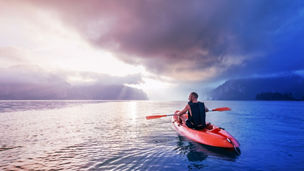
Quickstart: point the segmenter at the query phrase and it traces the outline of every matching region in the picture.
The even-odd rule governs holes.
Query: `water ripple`
[[[198,144],[178,135],[171,127],[170,118],[164,118],[146,121],[143,116],[150,113],[170,113],[183,106],[185,102],[142,102],[138,101],[110,102],[98,102],[90,103],[78,102],[71,105],[66,105],[67,102],[45,102],[27,102],[16,104],[16,102],[0,102],[0,138],[0,170],[197,170],[201,169],[216,170],[254,170],[268,168],[276,170],[282,168],[292,168],[292,170],[301,170],[303,165],[303,137],[303,124],[298,122],[304,120],[303,116],[297,114],[303,112],[302,104],[291,104],[292,110],[288,110],[292,116],[290,120],[286,116],[269,109],[265,110],[258,104],[250,102],[208,102],[207,105],[214,106],[229,106],[239,112],[229,113],[215,113],[207,116],[207,120],[225,128],[241,142],[242,155],[238,156],[232,151],[215,148]],[[246,103],[242,107],[237,103]],[[272,116],[266,116],[269,112]]]

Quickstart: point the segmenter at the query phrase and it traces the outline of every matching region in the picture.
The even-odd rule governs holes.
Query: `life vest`
[[[206,125],[206,117],[205,106],[203,102],[199,102],[195,103],[192,102],[188,102],[189,105],[191,109],[191,114],[188,110],[188,120],[193,123],[194,126],[201,126],[205,127]]]

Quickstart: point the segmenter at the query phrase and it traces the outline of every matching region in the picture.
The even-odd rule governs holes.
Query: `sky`
[[[197,91],[204,97],[204,93],[229,79],[269,75],[278,75],[286,73],[304,73],[304,1],[273,0],[267,1],[260,0],[250,1],[238,0],[228,1],[212,0],[194,0],[190,1],[176,0],[161,1],[157,0],[132,0],[128,1],[90,0],[54,0],[50,1],[28,0],[21,1],[15,0],[0,0],[0,96],[11,97],[26,94],[34,89],[38,89],[36,98],[50,94],[58,94],[61,98],[68,90],[81,88],[82,93],[91,88],[91,94],[103,92],[125,92],[134,93],[144,98],[142,91],[150,100],[186,100],[188,92]],[[53,90],[46,93],[44,89]],[[119,99],[121,95],[114,98]],[[91,87],[100,87],[96,89]]]

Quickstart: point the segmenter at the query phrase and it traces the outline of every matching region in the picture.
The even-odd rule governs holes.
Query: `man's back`
[[[188,119],[194,127],[205,127],[206,125],[205,117],[206,119],[205,107],[204,103],[200,102],[192,103],[194,102],[188,102],[188,106],[189,105],[191,110],[188,113]]]

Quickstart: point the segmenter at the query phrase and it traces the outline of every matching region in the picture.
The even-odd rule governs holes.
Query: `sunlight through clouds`
[[[37,9],[33,12],[29,5],[27,8],[23,8],[23,10],[17,9],[21,11],[18,15],[10,15],[11,11],[7,10],[5,14],[0,16],[1,26],[1,31],[0,33],[1,37],[11,37],[4,40],[3,44],[16,50],[22,51],[22,54],[17,54],[27,61],[22,64],[34,64],[51,70],[62,69],[60,70],[83,71],[88,71],[92,72],[105,73],[116,76],[123,76],[136,73],[141,72],[142,68],[127,64],[117,59],[112,53],[99,49],[98,50],[94,48],[73,29],[65,26],[53,13],[46,11]],[[18,31],[14,30],[19,27]],[[15,64],[14,60],[11,65]],[[26,55],[23,54],[26,50]]]
[[[191,91],[206,92],[218,86],[222,82],[233,79],[251,77],[255,75],[276,75],[287,72],[297,73],[303,70],[302,56],[303,52],[303,5],[302,1],[249,2],[240,0],[232,2],[212,1],[193,1],[189,2],[179,1],[135,1],[131,3],[127,1],[104,1],[94,0],[90,1],[56,0],[49,1],[29,0],[22,1],[14,0],[0,0],[0,70],[7,72],[0,73],[6,79],[0,80],[0,84],[7,86],[6,75],[14,75],[16,78],[11,78],[22,93],[26,94],[25,85],[33,88],[32,82],[17,84],[17,78],[24,81],[37,79],[37,75],[43,77],[39,80],[45,80],[44,87],[51,83],[56,87],[53,78],[58,78],[62,92],[68,93],[77,91],[82,98],[88,97],[109,98],[113,96],[128,98],[134,98],[131,94],[135,91],[144,96],[148,95],[150,99],[184,99],[185,94]],[[43,88],[40,81],[41,94],[48,92],[50,88]],[[91,91],[88,96],[88,87],[74,88],[80,86],[90,86]],[[32,78],[19,78],[22,73]],[[72,96],[59,96],[65,98]],[[103,95],[97,96],[98,92]],[[7,98],[13,97],[9,94]],[[17,92],[15,88],[12,92]],[[109,93],[108,97],[104,96]]]
[[[111,52],[107,50],[95,47],[74,29],[64,24],[58,17],[56,13],[48,10],[34,8],[28,4],[23,4],[23,6],[15,6],[17,13],[13,12],[13,5],[6,8],[0,8],[5,11],[4,15],[0,15],[0,37],[6,38],[0,41],[0,54],[2,59],[0,65],[8,67],[23,66],[27,68],[31,66],[36,66],[51,73],[55,73],[61,75],[65,75],[66,81],[72,84],[93,84],[98,78],[93,76],[87,77],[82,74],[75,73],[87,73],[104,74],[115,77],[127,77],[131,75],[139,74],[142,78],[142,83],[131,85],[126,84],[126,86],[136,88],[141,90],[153,97],[156,91],[164,91],[171,86],[163,81],[158,81],[157,78],[150,78],[151,73],[148,72],[143,65],[135,65],[126,63],[122,61],[116,56],[115,52]],[[120,93],[124,96],[124,87]]]
[[[7,29],[2,30],[0,34],[3,35],[11,35],[11,40],[15,40],[8,44],[13,47],[17,46],[14,42],[22,43],[22,46],[27,48],[28,54],[21,57],[26,58],[28,63],[34,64],[52,70],[58,70],[56,69],[75,71],[86,71],[91,72],[104,73],[115,76],[123,76],[136,73],[141,72],[142,67],[134,66],[123,62],[119,60],[110,52],[100,49],[93,48],[90,44],[72,29],[63,25],[57,17],[53,15],[53,14],[38,10],[34,12],[27,11],[32,15],[33,18],[24,17],[20,16],[15,18],[9,25],[5,26]],[[15,32],[12,28],[13,27],[23,28],[18,32],[19,36],[14,36]],[[0,20],[5,20],[6,16],[2,16]],[[19,44],[18,48],[22,50]]]

